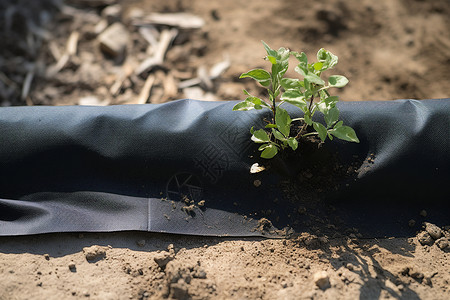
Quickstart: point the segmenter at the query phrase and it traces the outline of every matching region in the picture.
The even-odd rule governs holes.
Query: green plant
[[[328,137],[331,141],[333,137],[352,142],[359,142],[357,135],[351,127],[343,125],[343,121],[339,121],[339,110],[336,105],[338,97],[329,95],[328,89],[344,87],[348,83],[348,79],[341,75],[331,75],[325,82],[321,77],[324,71],[331,69],[338,63],[338,57],[324,49],[320,49],[317,54],[317,62],[309,63],[305,53],[294,52],[282,47],[277,51],[272,49],[263,41],[264,47],[267,53],[265,59],[271,63],[271,72],[261,69],[254,69],[242,74],[239,78],[253,78],[267,90],[269,99],[262,99],[252,95],[244,89],[247,98],[233,107],[234,111],[244,111],[254,109],[269,109],[273,112],[270,120],[266,120],[267,124],[264,129],[255,130],[251,128],[252,140],[256,143],[260,144],[261,158],[271,159],[282,149],[289,147],[296,151],[298,147],[298,142],[301,138],[312,135],[318,135],[323,142]],[[289,68],[289,59],[293,55],[299,62],[295,69],[303,78],[303,80],[283,77]],[[302,118],[292,119],[287,111],[280,106],[287,103],[297,107],[304,113]],[[312,119],[318,110],[323,116],[325,125]],[[292,132],[291,127],[293,121],[299,121],[301,125]],[[315,131],[308,131],[311,125]]]

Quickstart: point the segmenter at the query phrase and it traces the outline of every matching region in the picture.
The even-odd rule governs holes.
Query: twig
[[[178,29],[171,29],[162,31],[160,37],[158,45],[156,50],[153,56],[143,61],[135,71],[135,74],[139,75],[150,70],[154,67],[163,63],[165,54],[167,50],[171,43],[178,33]]]
[[[205,23],[203,19],[197,16],[191,14],[185,13],[163,13],[165,14],[158,13],[154,13],[149,15],[142,21],[135,21],[133,24],[136,26],[145,26],[149,24],[156,24],[172,26],[177,27],[184,29],[197,29],[203,27]]]
[[[205,81],[206,77],[204,73],[204,71],[198,70],[199,76],[195,78],[182,81],[178,84],[178,88],[182,89],[193,86],[203,83],[208,87],[211,86],[211,80],[213,80],[219,77],[223,72],[229,68],[230,64],[230,60],[228,56],[227,57],[226,55],[224,60],[216,64],[210,69],[209,74],[207,77],[208,82]]]
[[[136,102],[138,103],[136,104],[145,104],[148,100],[151,90],[152,87],[155,80],[155,76],[152,74],[148,76],[142,89],[140,93]]]
[[[35,70],[34,66],[33,66],[30,71],[28,71],[24,81],[23,88],[22,86],[21,100],[24,101],[27,99],[30,90],[31,84],[35,74]]]
[[[133,68],[129,62],[125,63],[120,74],[117,78],[113,85],[110,88],[110,93],[114,96],[118,94],[122,86],[125,81],[133,72]]]
[[[66,53],[68,53],[70,55],[75,55],[77,51],[77,46],[80,34],[76,31],[73,31],[69,37],[66,48]]]
[[[46,77],[52,77],[55,75],[65,67],[70,60],[72,55],[76,55],[79,36],[79,32],[75,31],[73,31],[69,37],[69,38],[67,42],[65,52],[59,59],[56,64],[51,66],[47,71]]]

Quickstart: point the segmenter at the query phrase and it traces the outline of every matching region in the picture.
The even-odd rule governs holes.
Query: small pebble
[[[146,243],[145,239],[141,239],[143,240],[139,240],[135,243],[140,247],[144,247]]]
[[[420,216],[425,217],[427,216],[427,211],[425,210],[421,210],[420,212]]]
[[[172,298],[177,299],[185,299],[188,295],[188,290],[186,284],[182,281],[184,280],[181,280],[177,283],[171,284],[170,289]]]
[[[414,227],[416,225],[416,221],[413,219],[412,219],[408,221],[408,226],[410,227]]]
[[[47,260],[51,259],[50,258],[49,254],[44,254],[44,258]]]
[[[319,288],[323,290],[327,289],[330,285],[329,277],[326,271],[320,271],[316,273],[315,273],[313,277],[314,282]]]
[[[254,184],[255,187],[257,187],[261,186],[261,181],[259,180],[254,180],[253,184]]]
[[[429,233],[432,238],[436,240],[440,238],[442,235],[442,230],[437,226],[431,223],[426,222],[424,223],[425,227],[425,230]]]
[[[434,242],[433,238],[431,236],[428,232],[424,231],[422,231],[417,235],[418,241],[419,241],[421,245],[427,245],[431,246]]]
[[[156,254],[154,258],[154,260],[158,265],[161,269],[164,269],[169,262],[175,258],[172,254],[166,251],[162,251],[162,252]]]
[[[75,271],[76,270],[76,266],[75,263],[71,262],[72,263],[69,263],[68,267],[71,271]]]
[[[436,241],[436,245],[442,250],[444,250],[449,247],[450,244],[449,239],[445,238],[441,238],[437,240]]]

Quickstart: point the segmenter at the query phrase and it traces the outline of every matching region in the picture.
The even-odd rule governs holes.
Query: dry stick
[[[224,60],[214,65],[210,70],[208,79],[210,83],[210,81],[215,79],[219,77],[225,70],[229,68],[230,64],[230,60],[228,56],[227,57],[226,55]],[[178,84],[178,89],[182,89],[203,83],[206,83],[207,87],[208,85],[209,84],[205,82],[205,78],[204,74],[201,74],[201,72],[197,72],[200,73],[198,77],[182,81]],[[204,76],[199,76],[202,75]]]
[[[151,90],[152,87],[155,80],[155,76],[152,74],[148,76],[143,87],[143,88],[140,93],[136,102],[138,103],[136,104],[145,104],[147,101],[149,97]]]
[[[135,74],[139,75],[150,70],[155,66],[163,64],[165,54],[172,41],[176,36],[178,34],[178,30],[173,28],[169,30],[165,30],[161,32],[160,38],[155,54],[151,57],[143,61],[135,71]]]
[[[34,65],[31,70],[27,72],[22,89],[21,98],[22,101],[26,100],[28,96],[30,90],[31,84],[35,74],[35,70]],[[29,104],[28,102],[27,104]]]
[[[119,92],[123,84],[128,77],[133,73],[133,69],[128,62],[122,68],[122,70],[120,74],[114,83],[110,88],[110,91],[111,95],[116,96]]]
[[[49,46],[49,48],[50,52],[53,57],[55,61],[59,61],[59,59],[63,56],[58,48],[58,47],[54,41],[50,41]]]
[[[153,13],[145,17],[143,21],[135,21],[133,24],[137,26],[144,26],[149,24],[157,24],[164,25],[173,26],[184,29],[198,29],[204,26],[205,22],[202,18],[188,13]]]
[[[55,75],[65,67],[70,60],[71,56],[75,55],[77,51],[77,47],[79,36],[79,32],[75,31],[73,31],[69,37],[68,41],[67,41],[65,53],[61,56],[57,63],[49,68],[47,72],[47,77],[52,77]]]

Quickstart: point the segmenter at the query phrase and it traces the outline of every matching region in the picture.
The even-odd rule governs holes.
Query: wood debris
[[[207,100],[217,100],[216,92],[220,83],[217,80],[230,65],[228,57],[212,66],[206,64],[198,66],[189,61],[203,55],[208,43],[203,28],[205,23],[202,18],[188,13],[150,13],[141,8],[129,9],[124,16],[123,5],[114,0],[42,0],[28,5],[26,0],[4,0],[11,5],[0,5],[0,15],[4,21],[4,31],[10,31],[17,51],[9,50],[9,53],[20,52],[25,54],[12,60],[0,56],[0,105],[72,104],[85,105],[132,104],[160,103],[184,97]],[[28,30],[22,35],[15,36],[17,14],[21,16]],[[45,8],[55,4],[55,14],[49,15]],[[52,20],[61,22],[58,26]]]
[[[123,58],[125,54],[126,49],[129,42],[129,34],[126,28],[122,23],[116,22],[103,31],[98,37],[99,45],[100,43],[100,48],[105,54],[109,55],[114,58]]]
[[[148,101],[151,90],[152,87],[155,80],[155,76],[152,74],[148,76],[140,93],[138,98],[137,99],[136,104],[144,104]],[[130,104],[134,104],[131,101],[127,103]]]
[[[157,13],[153,13],[148,15],[141,21],[136,20],[133,25],[140,26],[144,26],[150,24],[166,25],[171,26],[177,27],[183,29],[198,29],[204,26],[205,22],[202,18],[188,13],[163,13],[165,14]]]
[[[141,74],[150,70],[154,67],[163,64],[165,54],[171,43],[178,33],[178,29],[171,29],[169,30],[163,30],[160,35],[160,38],[158,42],[157,47],[153,56],[148,58],[142,62],[135,72],[137,75],[141,75]]]
[[[66,48],[64,54],[60,56],[57,62],[52,66],[48,68],[47,73],[47,77],[51,77],[55,76],[55,74],[61,71],[68,63],[72,57],[72,56],[76,55],[77,51],[77,46],[79,38],[79,32],[75,31],[73,31],[69,37],[67,43]],[[57,55],[59,54],[54,54]]]

